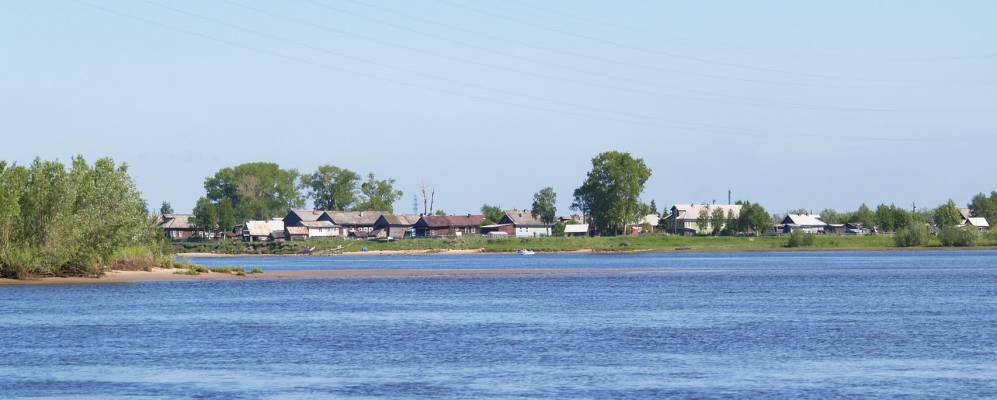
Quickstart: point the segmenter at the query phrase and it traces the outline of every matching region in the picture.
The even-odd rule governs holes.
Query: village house
[[[516,235],[516,229],[514,225],[510,223],[504,224],[496,224],[482,225],[480,231],[482,235],[486,235],[493,238],[497,238],[512,237]]]
[[[161,216],[159,225],[164,231],[167,238],[172,241],[186,241],[196,237],[201,236],[202,231],[194,226],[192,222],[194,216],[191,214],[166,214]]]
[[[970,208],[961,208],[959,209],[962,219],[960,226],[971,227],[977,229],[981,231],[986,231],[990,230],[990,225],[986,219],[982,217],[973,217]]]
[[[297,237],[304,231],[304,239],[325,239],[339,237],[341,228],[327,219],[323,219],[325,212],[316,210],[291,210],[283,220],[286,227],[289,233],[288,240],[301,239]],[[290,235],[291,231],[295,232],[293,239]]]
[[[286,240],[293,241],[301,241],[309,239],[309,232],[307,227],[301,226],[289,226],[285,225],[285,236]]]
[[[589,224],[577,223],[570,224],[564,224],[564,236],[571,237],[581,237],[589,235]]]
[[[382,211],[324,211],[323,216],[318,219],[328,221],[340,227],[339,232],[339,236],[343,238],[367,238],[371,236],[374,230],[374,225],[381,215],[390,213]]]
[[[513,228],[513,234],[517,237],[537,237],[550,236],[551,228],[544,223],[529,211],[521,210],[507,210],[497,225],[511,225]]]
[[[242,230],[243,240],[248,242],[261,241],[266,241],[285,238],[286,233],[283,219],[276,218],[266,221],[248,221],[243,225]]]
[[[451,216],[422,216],[414,225],[415,233],[417,237],[441,237],[454,236],[475,235],[480,232],[480,225],[487,218],[483,215],[469,215]]]
[[[795,232],[800,232],[813,234],[824,233],[828,224],[820,220],[819,216],[815,215],[797,214],[789,214],[781,221],[780,225],[783,226],[783,233],[789,234]]]
[[[378,217],[373,226],[373,236],[379,238],[409,238],[415,235],[413,226],[417,223],[420,217],[417,215],[405,215],[383,214]]]
[[[707,234],[711,233],[713,229],[708,221],[702,224],[700,222],[700,216],[705,215],[711,216],[718,209],[723,211],[725,217],[729,217],[738,218],[742,205],[690,204],[676,204],[671,209],[670,214],[666,220],[666,231],[669,233],[690,236],[700,234]]]

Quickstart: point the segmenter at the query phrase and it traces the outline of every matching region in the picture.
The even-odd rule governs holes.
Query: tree
[[[867,205],[863,203],[851,217],[848,222],[852,222],[861,223],[864,227],[870,228],[875,226],[875,215]]]
[[[717,207],[710,213],[709,222],[711,229],[711,235],[719,235],[726,225],[727,217],[722,208]]]
[[[530,214],[537,218],[545,224],[545,230],[550,231],[550,227],[556,219],[556,194],[552,187],[546,187],[535,193]]]
[[[952,227],[960,225],[962,222],[962,216],[957,206],[954,201],[950,199],[944,204],[935,209],[933,215],[933,222],[939,227]]]
[[[642,159],[632,157],[629,153],[614,151],[601,153],[592,159],[592,167],[582,185],[574,191],[574,201],[572,207],[583,212],[592,222],[597,231],[603,234],[615,234],[624,232],[627,225],[639,217],[641,203],[639,198],[652,171],[646,165]]]
[[[194,225],[198,228],[205,230],[212,231],[218,227],[218,215],[216,205],[206,198],[202,197],[197,202],[193,210],[194,218]]]
[[[845,222],[841,220],[841,216],[836,210],[828,208],[821,211],[820,214],[820,218],[823,222],[831,224],[835,224]]]
[[[171,205],[168,201],[163,201],[159,211],[161,216],[162,215],[172,214],[175,212],[174,211]]]
[[[300,193],[297,183],[299,173],[295,169],[283,170],[276,163],[255,162],[221,169],[205,181],[206,198],[217,206],[224,198],[230,201],[237,219],[241,221],[253,219],[267,219],[285,215],[289,208],[298,208],[304,205],[304,200]]]
[[[434,215],[439,216],[447,216],[447,214],[444,210],[440,209],[439,209],[434,212]]]
[[[658,214],[659,212],[658,210],[654,199],[653,199],[650,201],[649,208],[650,213],[654,214]]]
[[[701,232],[705,232],[709,233],[709,229],[711,220],[711,215],[708,207],[703,207],[700,211],[697,217],[697,235]]]
[[[984,193],[980,193],[974,196],[968,206],[970,208],[972,216],[986,218],[991,225],[997,225],[997,191],[992,191],[988,198]]]
[[[230,200],[228,199],[223,199],[215,206],[218,228],[224,231],[229,231],[237,224],[235,210]]]
[[[385,180],[376,180],[374,173],[369,173],[366,181],[361,186],[360,202],[354,209],[358,211],[385,211],[389,213],[393,213],[393,204],[403,196],[403,191],[394,189],[395,180],[390,178]]]
[[[483,204],[480,210],[482,214],[486,217],[486,222],[493,224],[499,223],[506,213],[498,206],[494,206],[486,204]]]
[[[736,232],[740,233],[751,234],[757,236],[771,228],[774,224],[772,218],[766,210],[759,204],[746,201],[738,201],[736,204],[742,205],[741,210],[735,223],[736,228]]]
[[[357,201],[358,186],[361,180],[360,175],[351,170],[330,165],[321,165],[313,174],[301,176],[301,184],[308,189],[308,196],[313,199],[314,208],[322,210],[341,211],[350,209]]]

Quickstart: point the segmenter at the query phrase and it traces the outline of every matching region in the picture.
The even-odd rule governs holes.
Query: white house
[[[966,219],[965,226],[975,228],[981,231],[986,231],[990,229],[990,225],[986,219],[982,217],[970,217]]]
[[[564,236],[587,236],[589,229],[589,224],[583,224],[573,223],[571,224],[566,224],[564,227]]]
[[[277,238],[285,238],[285,228],[283,219],[273,219],[266,221],[248,221],[242,226],[243,241],[265,241]]]
[[[782,220],[783,230],[784,233],[801,232],[814,234],[819,233],[824,233],[828,225],[828,224],[820,220],[819,216],[802,214],[789,214]]]
[[[530,211],[522,210],[508,210],[499,222],[499,224],[512,224],[516,237],[533,237],[550,236],[552,228],[548,226],[538,218],[533,216]]]
[[[671,209],[670,214],[666,220],[666,230],[668,233],[685,235],[708,234],[713,230],[708,221],[704,224],[700,224],[701,215],[710,216],[718,209],[722,211],[726,217],[738,218],[742,205],[692,204],[676,204]]]

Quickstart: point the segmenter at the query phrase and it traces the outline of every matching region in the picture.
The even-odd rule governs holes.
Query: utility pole
[[[732,203],[732,191],[730,190],[728,190],[728,203],[726,204],[731,205]]]

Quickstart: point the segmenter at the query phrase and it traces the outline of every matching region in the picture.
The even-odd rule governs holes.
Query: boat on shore
[[[535,253],[534,251],[523,249],[522,249],[518,251],[517,254],[522,255],[534,255]]]

